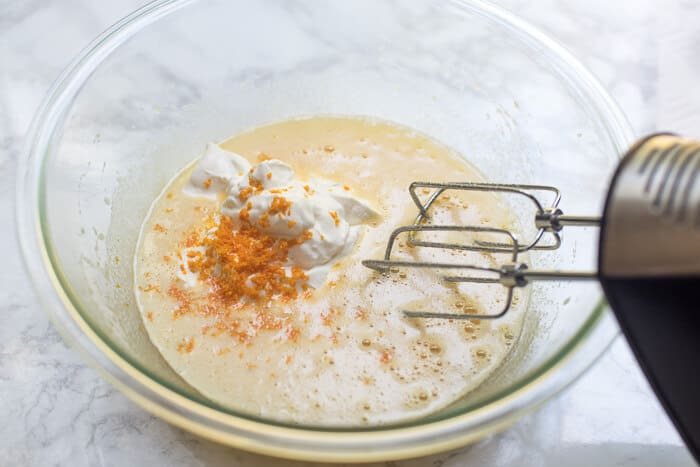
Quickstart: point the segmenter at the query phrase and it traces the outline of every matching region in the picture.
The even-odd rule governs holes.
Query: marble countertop
[[[0,227],[0,255],[5,265],[0,271],[0,390],[0,465],[53,465],[94,466],[99,465],[242,466],[265,465],[292,466],[307,465],[258,456],[197,438],[146,413],[106,383],[61,341],[39,306],[22,267],[14,231],[14,178],[25,132],[35,110],[52,81],[87,42],[112,23],[144,2],[140,0],[0,0]],[[623,339],[619,338],[599,363],[565,393],[508,430],[459,450],[422,459],[385,463],[392,466],[466,466],[470,465],[529,466],[680,466],[695,465],[646,382]],[[659,51],[664,21],[692,5],[679,0],[673,10],[659,0],[589,0],[503,0],[497,2],[526,18],[569,47],[595,73],[620,104],[638,134],[650,132],[659,126]]]

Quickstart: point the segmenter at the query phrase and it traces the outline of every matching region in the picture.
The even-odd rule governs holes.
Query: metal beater
[[[623,331],[653,388],[696,458],[700,458],[700,299],[700,143],[670,134],[656,134],[642,139],[630,148],[621,160],[612,178],[601,217],[567,216],[559,207],[561,197],[558,189],[550,186],[507,184],[414,182],[408,190],[419,212],[413,225],[400,227],[391,234],[383,259],[362,261],[367,267],[390,274],[404,268],[433,268],[456,272],[442,277],[445,281],[503,285],[507,298],[503,308],[492,314],[470,314],[402,310],[407,317],[450,319],[490,319],[502,317],[511,308],[514,287],[523,287],[533,281],[570,280],[598,280]],[[452,190],[496,192],[525,199],[535,206],[534,227],[536,231],[534,239],[520,243],[518,234],[504,229],[481,226],[430,224],[431,208],[442,195]],[[561,229],[580,226],[599,226],[598,272],[530,269],[517,255],[530,250],[553,250],[561,246]],[[406,233],[410,247],[417,247],[507,254],[508,260],[495,268],[470,264],[396,260],[393,255],[396,237]],[[478,239],[465,243],[428,241],[420,235],[427,232],[471,232]],[[418,189],[433,190],[424,203],[417,194]],[[541,193],[549,193],[555,200],[547,206],[541,200]]]
[[[561,244],[561,230],[566,226],[599,226],[601,221],[600,217],[566,216],[559,207],[561,195],[558,189],[551,186],[535,185],[474,183],[462,182],[441,183],[429,182],[413,182],[409,188],[409,193],[419,211],[414,224],[397,228],[391,233],[383,260],[363,260],[363,265],[381,272],[393,271],[403,267],[444,269],[487,273],[483,275],[452,275],[442,277],[446,281],[504,285],[507,291],[505,305],[497,314],[444,313],[402,310],[406,317],[454,319],[462,320],[475,319],[490,319],[502,317],[511,307],[514,287],[524,287],[532,280],[580,280],[597,279],[597,274],[593,272],[530,269],[526,263],[518,262],[518,255],[529,250],[556,250]],[[535,206],[534,224],[537,229],[534,239],[524,244],[520,243],[517,236],[508,230],[481,226],[435,225],[429,224],[431,207],[442,195],[450,190],[465,191],[487,191],[524,197]],[[397,237],[408,232],[408,242],[413,247],[420,247],[509,254],[509,261],[495,268],[459,263],[453,264],[430,262],[415,262],[392,260],[392,254]],[[448,243],[421,240],[415,235],[421,232],[466,232],[490,234],[504,237],[502,242],[475,241],[471,244]],[[547,207],[532,192],[549,192],[555,195],[553,202]],[[434,190],[424,203],[416,192],[420,189]],[[543,240],[550,235],[552,239],[548,244]]]

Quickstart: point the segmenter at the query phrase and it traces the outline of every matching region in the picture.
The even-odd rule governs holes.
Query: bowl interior
[[[104,47],[97,63],[77,78],[73,96],[53,128],[43,160],[39,205],[41,226],[51,265],[71,303],[103,341],[142,373],[199,403],[213,406],[172,371],[148,340],[134,302],[132,261],[139,228],[152,200],[179,169],[199,155],[206,142],[220,141],[248,128],[293,117],[323,114],[374,116],[414,128],[459,151],[491,181],[556,185],[563,191],[563,209],[572,214],[599,214],[610,173],[624,144],[610,119],[577,72],[553,52],[470,3],[425,0],[399,3],[390,1],[318,2],[310,0],[241,2],[213,1],[184,3],[116,42],[117,47]],[[410,425],[464,413],[513,391],[539,371],[558,362],[600,310],[601,291],[596,283],[534,283],[523,335],[509,358],[483,386],[448,408]],[[563,247],[555,253],[532,254],[531,262],[536,267],[594,269],[597,231],[583,228],[567,230]],[[254,417],[230,408],[218,407],[223,412]],[[527,212],[522,211],[523,223],[532,222]]]

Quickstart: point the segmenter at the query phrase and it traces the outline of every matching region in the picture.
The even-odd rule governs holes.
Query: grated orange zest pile
[[[222,216],[218,227],[213,234],[202,239],[201,244],[205,249],[204,254],[193,258],[188,263],[190,270],[198,274],[201,279],[209,282],[216,300],[226,305],[233,305],[242,301],[253,302],[273,299],[292,300],[298,297],[298,284],[305,290],[307,276],[300,267],[286,267],[290,248],[309,240],[311,232],[305,232],[297,238],[289,240],[276,238],[266,234],[248,221],[247,207],[238,214],[243,224],[237,228],[230,217]],[[280,209],[273,204],[269,211]],[[288,204],[283,207],[288,210]]]
[[[280,239],[267,234],[261,229],[269,225],[270,216],[289,216],[292,202],[280,196],[275,196],[265,214],[256,222],[251,222],[250,213],[252,206],[249,200],[238,213],[237,219],[226,216],[217,217],[209,212],[196,229],[184,234],[179,246],[190,250],[176,253],[183,275],[189,271],[198,275],[199,279],[209,285],[203,290],[186,290],[173,282],[167,293],[177,304],[173,312],[173,320],[188,314],[196,314],[210,319],[202,329],[202,335],[216,335],[227,334],[241,343],[249,345],[253,337],[260,331],[282,331],[288,341],[296,342],[301,330],[289,326],[285,317],[275,315],[268,306],[271,300],[288,301],[309,296],[310,288],[307,282],[308,278],[303,269],[287,264],[290,249],[307,241],[313,236],[311,231],[304,231],[294,239]],[[186,341],[177,350],[187,354],[194,345]],[[253,315],[238,313],[250,305],[257,305]],[[296,223],[288,219],[287,226],[291,229]],[[255,185],[250,192],[258,191],[261,186]]]

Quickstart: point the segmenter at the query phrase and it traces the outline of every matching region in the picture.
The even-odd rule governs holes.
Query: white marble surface
[[[220,446],[190,435],[147,414],[107,384],[61,341],[41,310],[22,268],[14,232],[13,194],[16,165],[25,132],[34,111],[47,88],[68,61],[96,34],[143,2],[139,0],[0,0],[0,253],[4,267],[0,269],[0,382],[0,465],[110,465],[237,466],[270,465],[288,466],[305,464],[275,460]],[[695,465],[650,390],[623,339],[619,339],[599,363],[563,395],[503,433],[457,451],[414,460],[386,464],[396,466],[460,466],[464,465],[589,466],[674,466]],[[638,134],[650,131],[657,127],[658,63],[661,0],[589,0],[501,0],[501,4],[525,17],[568,46],[596,74],[624,109]]]

